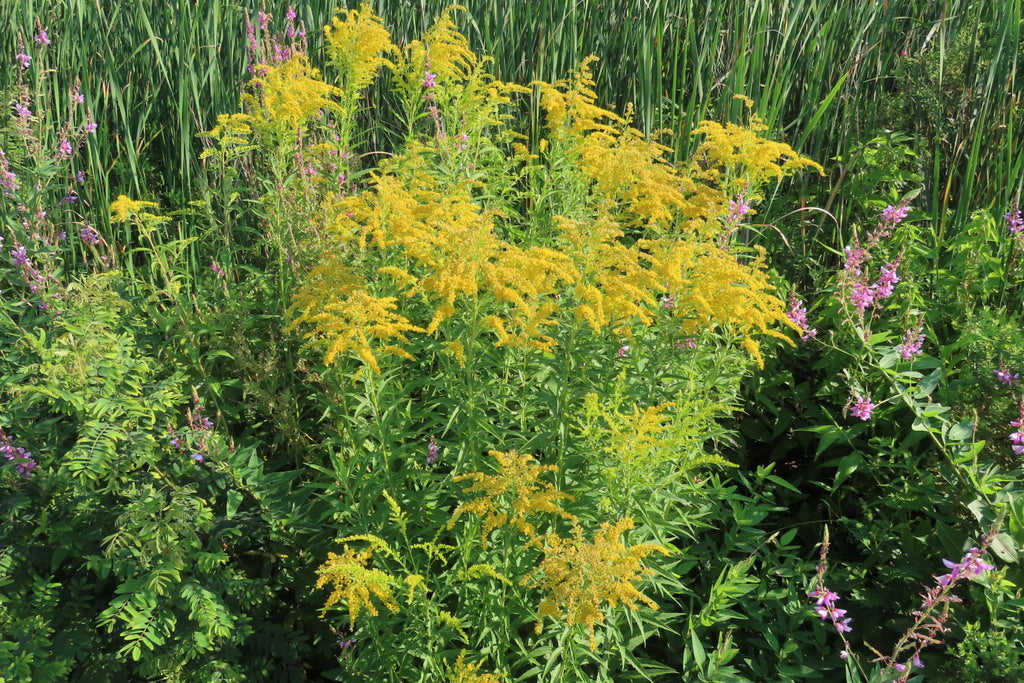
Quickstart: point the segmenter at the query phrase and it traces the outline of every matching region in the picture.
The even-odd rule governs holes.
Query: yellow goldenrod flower
[[[332,18],[331,24],[324,27],[325,34],[325,49],[332,65],[337,69],[345,92],[351,97],[357,94],[368,86],[381,66],[394,67],[386,57],[398,50],[391,41],[389,33],[368,3],[364,1],[359,10],[341,11],[338,17]]]
[[[167,217],[153,214],[146,211],[144,209],[160,207],[157,203],[139,200],[132,200],[124,195],[119,195],[117,199],[111,203],[109,209],[111,223],[118,223],[125,222],[129,220],[140,220],[144,222],[156,220],[167,220]]]
[[[589,632],[592,649],[596,649],[595,627],[604,621],[603,608],[605,604],[611,607],[621,604],[635,610],[639,601],[654,610],[658,606],[633,585],[654,570],[643,567],[642,560],[652,552],[669,553],[663,546],[655,544],[624,545],[621,538],[623,532],[633,527],[632,519],[625,518],[614,524],[603,523],[591,542],[587,541],[580,526],[575,524],[573,538],[563,538],[555,534],[549,534],[543,537],[544,556],[537,569],[524,583],[540,588],[548,594],[538,609],[537,633],[541,631],[544,617],[564,619],[568,625],[583,624]]]
[[[448,524],[449,528],[453,527],[462,514],[469,513],[483,517],[482,541],[486,547],[490,531],[508,524],[515,527],[523,534],[532,540],[536,529],[528,518],[538,514],[553,514],[569,519],[575,518],[560,508],[556,501],[573,498],[567,494],[557,491],[553,484],[540,479],[541,473],[558,470],[556,466],[535,464],[531,455],[514,452],[489,451],[498,463],[498,472],[493,475],[473,473],[456,477],[455,482],[468,480],[474,483],[463,492],[482,494],[477,499],[460,505],[454,512]]]
[[[461,651],[452,668],[448,675],[448,679],[449,683],[501,683],[503,679],[494,674],[489,673],[485,674],[478,673],[483,663],[484,662],[468,663],[465,661],[466,655],[466,651]]]
[[[330,584],[332,590],[321,612],[321,617],[333,605],[343,600],[347,603],[350,623],[354,625],[360,613],[364,610],[374,617],[379,614],[373,598],[390,611],[398,611],[398,605],[394,599],[392,592],[393,578],[385,572],[367,567],[373,552],[370,548],[357,553],[354,549],[346,547],[342,554],[328,553],[328,559],[318,570],[319,577],[316,585],[317,589]]]

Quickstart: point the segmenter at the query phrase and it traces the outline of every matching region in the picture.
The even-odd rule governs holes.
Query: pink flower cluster
[[[880,274],[874,282],[869,284],[866,268],[866,263],[872,258],[870,250],[881,242],[909,214],[909,207],[903,204],[896,206],[889,205],[883,210],[879,224],[867,237],[866,246],[861,246],[858,239],[854,237],[852,244],[844,248],[845,258],[843,277],[847,287],[849,300],[858,311],[862,313],[872,306],[892,295],[896,284],[900,282],[898,271],[901,259],[888,262],[880,268]]]
[[[1019,209],[1015,206],[1012,210],[1007,213],[1003,217],[1006,222],[1009,233],[1016,239],[1019,244],[1024,245],[1024,219]]]
[[[870,420],[876,407],[870,396],[854,393],[851,398],[852,405],[850,409],[850,414],[855,417],[859,418],[864,421]]]
[[[0,427],[0,453],[2,453],[8,462],[13,463],[16,471],[23,479],[27,480],[36,466],[35,460],[31,457],[31,453],[27,451],[22,447],[18,447],[14,446],[13,441],[9,435]]]
[[[1020,374],[1012,372],[1006,368],[1001,366],[1001,367],[995,370],[994,371],[997,381],[1004,385],[1011,386],[1017,383],[1020,379]]]
[[[803,301],[797,298],[795,292],[791,292],[789,298],[789,308],[786,313],[787,317],[801,330],[801,341],[806,342],[817,336],[817,330],[808,326],[807,319],[807,310]]]
[[[898,348],[900,357],[904,360],[910,360],[922,354],[922,347],[925,337],[923,330],[923,323],[919,323],[916,328],[906,330],[904,336],[904,341]]]
[[[1019,419],[1010,421],[1010,426],[1016,428],[1016,431],[1010,434],[1009,438],[1013,452],[1018,455],[1024,455],[1024,398],[1020,403]]]

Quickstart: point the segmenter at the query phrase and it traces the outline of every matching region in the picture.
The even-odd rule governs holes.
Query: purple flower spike
[[[855,417],[859,418],[864,421],[870,420],[876,406],[869,396],[865,396],[858,394],[854,394],[852,398],[853,404],[850,410],[850,414]]]
[[[432,465],[437,459],[439,454],[440,448],[435,438],[431,436],[428,448],[428,452],[426,460],[427,465]]]
[[[20,64],[23,69],[28,69],[30,65],[32,59],[30,55],[22,53],[15,54],[15,58]]]

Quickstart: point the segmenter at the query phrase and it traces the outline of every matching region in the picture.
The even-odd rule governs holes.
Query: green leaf
[[[243,493],[233,489],[227,491],[226,512],[226,518],[229,519],[233,518],[237,512],[243,500]]]

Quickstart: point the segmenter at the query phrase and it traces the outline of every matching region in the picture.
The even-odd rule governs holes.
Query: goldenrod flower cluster
[[[368,87],[381,66],[393,68],[393,63],[386,57],[397,52],[397,47],[391,42],[389,33],[378,16],[373,13],[368,3],[364,2],[359,10],[343,10],[324,29],[326,52],[331,64],[337,71],[346,94],[358,93]]]
[[[482,666],[483,662],[470,663],[466,661],[466,652],[462,650],[453,665],[448,678],[449,683],[501,683],[503,679],[494,674],[488,673],[478,673]]]
[[[160,207],[157,203],[140,200],[133,200],[124,195],[120,195],[109,206],[110,219],[111,223],[122,223],[132,220],[136,220],[148,225],[152,225],[169,220],[168,217],[149,212],[148,209],[156,209]]]
[[[318,569],[319,576],[316,587],[320,588],[329,584],[332,590],[321,612],[322,615],[333,605],[342,600],[347,603],[350,623],[355,624],[360,612],[365,611],[375,617],[379,612],[372,598],[376,598],[382,606],[391,611],[397,611],[398,607],[392,592],[393,580],[391,576],[380,570],[368,567],[372,554],[372,548],[358,552],[347,546],[341,554],[329,553],[327,561]]]
[[[551,514],[571,519],[571,515],[560,507],[556,501],[572,498],[567,494],[558,491],[553,484],[540,479],[541,473],[558,470],[554,465],[538,465],[531,455],[514,452],[489,451],[498,463],[498,472],[492,476],[477,472],[456,477],[455,482],[470,480],[474,483],[463,492],[482,494],[477,499],[460,505],[453,514],[449,523],[450,529],[464,513],[470,513],[483,517],[482,541],[486,546],[491,530],[507,525],[512,525],[530,539],[535,535],[535,528],[528,518],[540,514]]]
[[[603,622],[603,606],[625,605],[634,609],[639,602],[656,609],[655,603],[641,593],[633,584],[652,572],[642,566],[643,559],[653,551],[668,553],[661,545],[643,544],[627,547],[621,540],[622,533],[633,526],[632,519],[625,518],[613,524],[603,523],[591,542],[587,541],[577,519],[559,506],[557,500],[571,498],[538,477],[544,472],[558,470],[555,466],[534,464],[531,456],[514,452],[490,452],[499,465],[495,475],[475,473],[455,478],[475,482],[464,492],[482,494],[477,499],[458,506],[448,526],[453,525],[464,512],[484,517],[483,540],[485,544],[490,531],[503,526],[513,526],[527,539],[524,547],[540,547],[544,556],[535,570],[521,584],[541,588],[547,595],[538,608],[537,632],[541,632],[543,618],[549,616],[566,620],[569,625],[584,624],[595,647],[594,627]],[[536,514],[554,515],[573,521],[572,538],[564,538],[556,533],[537,534],[535,525],[527,519]]]
[[[217,148],[208,148],[202,151],[199,158],[202,160],[219,153],[225,162],[239,157],[257,148],[249,140],[252,130],[249,124],[250,116],[242,113],[218,115],[216,125],[210,130],[199,133],[196,137],[212,139]]]
[[[621,604],[635,610],[639,602],[653,609],[657,609],[656,603],[638,590],[633,584],[654,571],[643,566],[643,559],[652,552],[668,553],[663,546],[652,544],[624,545],[621,538],[623,532],[633,527],[633,521],[627,517],[613,524],[603,523],[592,541],[587,541],[581,528],[576,524],[572,538],[564,538],[556,534],[548,534],[543,537],[544,557],[535,573],[527,580],[532,586],[539,587],[549,595],[539,606],[537,632],[541,632],[543,617],[563,619],[570,625],[583,624],[589,632],[592,650],[596,648],[594,628],[604,621],[603,608],[605,604],[613,607]]]
[[[254,94],[247,95],[245,99],[259,115],[261,123],[284,130],[295,131],[311,118],[325,112],[339,109],[337,99],[341,94],[341,90],[326,83],[321,79],[319,70],[310,65],[307,57],[302,54],[297,54],[277,66],[260,66],[266,73],[254,79],[253,85],[259,85]]]
[[[688,174],[676,169],[664,159],[668,149],[643,137],[621,117],[597,106],[587,61],[572,81],[540,86],[552,142],[548,155],[560,154],[576,162],[548,170],[549,181],[556,185],[577,182],[585,202],[551,218],[555,232],[547,237],[553,248],[521,247],[499,237],[497,227],[508,215],[479,198],[481,189],[472,178],[440,179],[431,168],[431,146],[415,143],[376,173],[368,190],[337,203],[332,231],[351,254],[373,253],[378,269],[363,276],[384,281],[404,301],[427,301],[433,312],[428,319],[402,313],[407,307],[385,296],[396,324],[434,334],[467,303],[488,295],[492,302],[482,321],[495,333],[496,344],[552,351],[555,343],[550,331],[568,309],[598,334],[609,328],[618,336],[629,336],[636,325],[649,326],[655,321],[659,295],[671,295],[682,335],[716,326],[737,337],[760,365],[763,361],[754,335],[784,336],[773,328],[789,324],[783,301],[776,296],[759,261],[743,263],[709,237],[708,225],[727,212],[732,186],[715,185],[709,179],[742,172],[747,189],[771,175],[785,174],[812,163],[780,144],[759,139],[758,128],[723,127],[721,136],[710,123],[700,130],[709,137]],[[332,361],[340,349],[352,349],[376,370],[376,345],[382,341],[395,354],[395,330],[383,326],[384,337],[364,333],[365,343],[354,344],[346,290],[324,287],[328,270],[341,267],[339,259],[329,257],[296,296],[296,323],[312,323],[311,342],[324,345]],[[435,41],[411,45],[402,64],[411,79],[431,45],[444,57],[437,69],[453,79],[466,79],[477,63],[446,15],[435,25]]]

